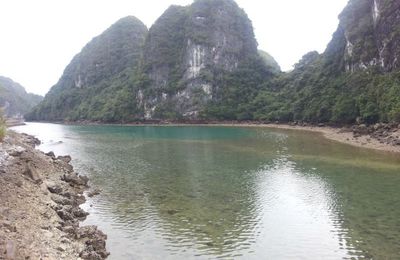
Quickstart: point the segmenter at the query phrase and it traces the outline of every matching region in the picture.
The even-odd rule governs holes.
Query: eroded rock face
[[[241,62],[258,56],[257,46],[251,22],[243,10],[239,8],[233,0],[200,0],[187,7],[171,6],[156,22],[150,29],[145,45],[142,71],[149,81],[138,93],[138,103],[143,106],[145,119],[164,118],[169,114],[174,117],[196,118],[200,110],[212,99],[217,87],[217,77],[237,69]]]
[[[400,20],[400,1],[396,0],[351,0],[339,17],[340,19],[339,29],[334,37],[333,41],[337,41],[340,46],[342,46],[343,69],[351,72],[365,69],[372,66],[379,66],[383,71],[388,72],[400,67],[400,32],[399,28]]]

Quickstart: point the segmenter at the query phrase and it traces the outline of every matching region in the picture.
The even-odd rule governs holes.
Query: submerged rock
[[[87,195],[89,197],[93,197],[100,194],[101,192],[101,190],[99,189],[95,189],[93,190],[88,192]]]

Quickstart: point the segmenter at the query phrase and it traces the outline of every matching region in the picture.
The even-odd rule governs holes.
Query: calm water
[[[356,148],[327,140],[314,133],[256,128],[205,127],[101,126],[72,126],[32,123],[15,129],[35,135],[43,141],[40,149],[73,156],[73,164],[77,171],[89,175],[93,185],[102,189],[102,194],[88,201],[84,206],[91,214],[85,224],[95,224],[108,234],[108,248],[111,253],[110,259],[269,259],[400,259],[400,156],[392,154]]]

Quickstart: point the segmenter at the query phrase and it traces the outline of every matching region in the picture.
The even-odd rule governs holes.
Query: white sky
[[[11,78],[25,87],[30,92],[43,95],[57,82],[66,66],[88,41],[102,32],[119,19],[128,15],[134,15],[150,27],[170,4],[185,5],[192,3],[192,0],[34,0],[0,0],[0,75]],[[270,53],[278,62],[284,70],[288,70],[306,53],[313,50],[323,52],[338,24],[337,17],[346,4],[348,0],[235,0],[245,10],[252,21],[260,48]]]

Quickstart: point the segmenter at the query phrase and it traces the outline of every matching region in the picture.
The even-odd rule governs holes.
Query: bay
[[[394,259],[400,255],[400,155],[358,148],[328,140],[315,133],[266,128],[178,126],[80,126],[40,123],[29,123],[24,126],[14,127],[17,131],[35,135],[44,142],[38,148],[44,151],[53,151],[58,155],[70,154],[73,159],[72,164],[77,171],[90,177],[91,185],[102,190],[101,195],[89,199],[83,207],[91,214],[83,224],[96,224],[108,235],[107,246],[111,254],[109,259],[350,259]]]

